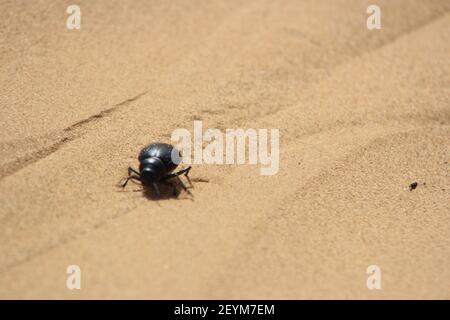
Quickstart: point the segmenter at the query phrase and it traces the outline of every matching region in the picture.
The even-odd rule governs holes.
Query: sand
[[[67,1],[38,1],[5,1],[0,7],[0,113],[0,298],[42,298],[265,299],[353,298],[357,299],[426,298],[450,299],[450,63],[450,5],[448,1],[376,1],[382,11],[382,30],[366,29],[366,8],[373,1],[264,1],[76,1],[82,10],[81,30],[65,29]],[[211,128],[278,128],[280,132],[280,169],[275,176],[262,176],[255,165],[193,165],[194,199],[183,193],[179,197],[152,201],[133,184],[123,192],[116,186],[129,165],[137,166],[137,153],[145,144],[156,141],[169,142],[174,128],[192,129],[194,119]],[[66,289],[67,265],[78,265],[81,269],[81,290]],[[370,265],[381,267],[381,290],[368,290],[366,269]],[[417,189],[410,191],[410,183],[418,182]]]

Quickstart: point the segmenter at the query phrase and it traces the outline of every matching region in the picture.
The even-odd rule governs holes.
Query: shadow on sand
[[[133,189],[130,185],[130,190],[123,189],[119,183],[118,188],[119,186],[121,190],[118,192],[131,192],[135,193],[138,192],[142,193],[142,196],[149,200],[157,201],[162,200],[174,199],[193,200],[193,195],[189,192],[194,186],[186,186],[188,191],[183,190],[181,183],[178,179],[172,179],[166,183],[157,183],[161,195],[157,195],[155,189],[151,186],[142,185],[133,181],[134,183],[131,184],[139,186],[141,187],[138,189]]]

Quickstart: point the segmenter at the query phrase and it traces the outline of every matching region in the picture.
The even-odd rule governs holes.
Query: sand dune
[[[450,226],[450,68],[449,1],[377,1],[382,9],[382,30],[370,31],[365,27],[367,1],[282,1],[129,1],[78,1],[82,11],[82,30],[66,30],[66,2],[6,2],[0,14],[0,71],[2,134],[0,138],[0,298],[370,298],[449,298]],[[278,128],[280,132],[280,169],[275,176],[261,176],[256,165],[193,165],[194,201],[183,193],[178,199],[150,200],[134,185],[122,192],[116,185],[129,165],[137,166],[137,152],[146,144],[155,141],[169,142],[174,128],[192,128],[194,119],[211,128]],[[66,289],[66,266],[75,264],[82,268],[82,290]],[[382,268],[382,290],[368,290],[366,268],[374,263]],[[410,192],[409,184],[417,180],[418,188]]]

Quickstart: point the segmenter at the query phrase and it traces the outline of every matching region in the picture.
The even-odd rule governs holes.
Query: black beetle
[[[135,180],[139,181],[144,185],[153,187],[158,197],[161,195],[157,183],[163,183],[171,185],[174,189],[174,194],[176,194],[176,188],[169,180],[173,178],[177,178],[183,189],[190,194],[189,190],[179,178],[180,175],[184,174],[192,187],[192,184],[188,176],[191,166],[174,173],[171,172],[179,165],[174,160],[182,160],[181,152],[170,144],[162,143],[152,143],[141,150],[138,157],[140,163],[138,171],[131,167],[128,168],[128,174],[121,186],[124,188],[127,184],[129,180]]]

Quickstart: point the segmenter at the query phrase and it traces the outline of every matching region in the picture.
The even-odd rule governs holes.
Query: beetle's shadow
[[[150,186],[143,185],[141,190],[136,190],[142,192],[142,194],[146,199],[155,201],[158,200],[179,199],[183,199],[187,198],[184,195],[188,196],[190,198],[191,196],[184,191],[182,187],[180,182],[176,179],[172,179],[169,184],[161,183],[157,183],[160,193],[159,197],[154,188]]]

